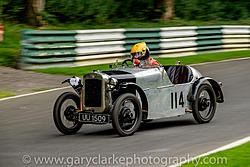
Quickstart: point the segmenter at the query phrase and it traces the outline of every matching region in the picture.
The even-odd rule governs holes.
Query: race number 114
[[[178,107],[179,106],[184,107],[184,103],[183,92],[182,91],[179,93],[175,92],[173,93],[172,91],[171,96],[171,109],[177,109]]]

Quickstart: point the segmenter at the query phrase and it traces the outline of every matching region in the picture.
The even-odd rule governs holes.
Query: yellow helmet
[[[148,47],[147,47],[145,42],[140,42],[142,43],[138,43],[133,46],[131,50],[131,53],[132,59],[147,60],[145,59],[149,58],[149,51]]]

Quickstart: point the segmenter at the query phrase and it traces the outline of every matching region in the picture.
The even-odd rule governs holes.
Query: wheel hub
[[[207,108],[210,104],[209,100],[206,98],[200,98],[199,103],[199,109],[200,111],[204,111],[206,108],[207,110]]]
[[[121,112],[121,117],[122,115],[123,122],[131,122],[132,120],[133,115],[130,109],[126,107],[124,107]]]
[[[70,121],[74,121],[75,117],[74,113],[75,111],[75,107],[73,106],[68,106],[64,112],[64,114],[67,120]]]

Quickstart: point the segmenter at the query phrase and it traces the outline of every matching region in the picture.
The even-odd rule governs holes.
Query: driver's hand
[[[140,62],[141,61],[137,59],[133,59],[133,63],[137,66],[139,66]]]

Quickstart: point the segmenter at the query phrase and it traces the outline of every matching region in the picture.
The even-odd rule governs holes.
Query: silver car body
[[[192,79],[189,83],[173,84],[170,79],[164,67],[160,67],[148,68],[134,68],[124,67],[111,69],[110,71],[120,71],[129,73],[135,77],[137,85],[142,88],[146,96],[148,104],[148,114],[147,119],[154,119],[168,117],[177,116],[185,114],[187,110],[191,110],[192,106],[188,99],[188,95],[191,90],[193,83],[197,80],[202,76],[197,70],[189,66],[188,67],[192,73]],[[113,77],[101,71],[96,71],[86,74],[83,78],[83,90],[82,97],[83,105],[82,103],[83,110],[93,109],[95,113],[100,113],[106,111],[111,111],[112,106],[111,93],[107,91],[109,79]],[[98,107],[93,107],[86,106],[85,96],[86,86],[85,84],[87,79],[98,79],[102,81],[101,105]],[[140,96],[138,92],[135,93],[140,100]]]

